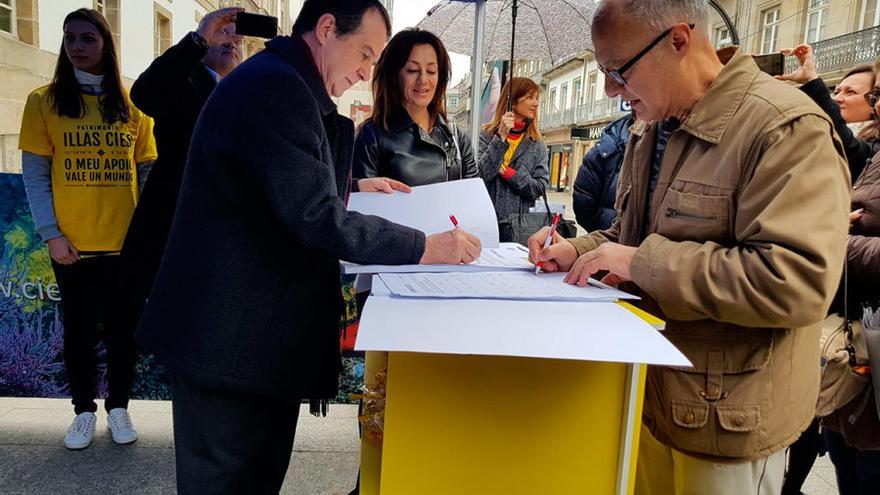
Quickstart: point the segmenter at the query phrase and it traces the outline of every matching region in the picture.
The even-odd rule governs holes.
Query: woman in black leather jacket
[[[354,178],[386,177],[400,181],[410,186],[416,186],[479,176],[474,157],[470,138],[446,119],[445,92],[451,73],[449,56],[440,39],[430,32],[414,29],[407,29],[395,35],[384,50],[374,70],[372,85],[374,104],[372,116],[363,125],[356,140],[353,167]]]

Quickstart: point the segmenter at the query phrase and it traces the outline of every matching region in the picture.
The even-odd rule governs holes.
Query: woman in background
[[[134,318],[119,280],[121,247],[143,183],[157,154],[152,132],[153,122],[132,105],[122,84],[113,38],[105,18],[95,10],[81,8],[65,16],[63,41],[52,82],[31,92],[26,103],[20,136],[24,180],[30,208],[38,233],[46,243],[61,294],[64,329],[63,354],[75,416],[63,442],[71,450],[90,446],[96,427],[96,347],[100,328],[106,346],[108,395],[105,402],[109,428],[116,443],[132,443],[138,438],[127,409],[135,367]]]
[[[505,83],[492,121],[483,126],[480,138],[480,155],[479,168],[495,207],[497,217],[499,221],[511,214],[528,212],[545,190],[549,181],[547,148],[538,129],[537,112],[538,108],[539,88],[532,79],[516,77]],[[511,111],[507,111],[511,82],[513,91]],[[500,239],[507,242],[511,239]]]

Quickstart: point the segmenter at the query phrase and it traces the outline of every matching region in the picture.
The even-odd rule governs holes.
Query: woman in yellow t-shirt
[[[79,9],[69,14],[63,21],[64,37],[52,83],[32,91],[26,103],[20,136],[24,181],[34,222],[42,239],[46,242],[62,298],[64,330],[64,359],[76,416],[65,437],[65,445],[72,450],[90,446],[95,429],[97,363],[95,352],[100,327],[106,345],[108,394],[105,405],[113,438],[117,443],[130,443],[138,439],[126,407],[134,376],[135,348],[133,334],[135,317],[124,297],[124,287],[119,279],[119,252],[142,185],[156,154],[151,120],[132,105],[122,85],[114,42],[105,18],[95,10]]]

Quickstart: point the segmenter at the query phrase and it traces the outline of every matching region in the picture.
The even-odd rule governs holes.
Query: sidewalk
[[[130,410],[140,437],[134,445],[120,446],[113,443],[107,428],[103,404],[99,402],[98,425],[95,440],[90,447],[81,451],[69,451],[62,445],[63,436],[73,417],[68,399],[32,399],[0,398],[0,491],[5,495],[65,495],[103,493],[116,494],[171,494],[175,492],[173,439],[170,401],[131,401]],[[316,418],[310,415],[306,404],[301,410],[292,460],[282,492],[287,495],[329,495],[346,494],[353,488],[359,463],[359,441],[356,423],[357,405],[331,405],[328,418]]]
[[[83,451],[70,451],[62,446],[63,435],[72,418],[72,409],[67,399],[32,399],[0,398],[0,491],[5,495],[67,495],[100,493],[123,494],[172,494],[175,490],[171,403],[167,401],[133,401],[129,407],[141,437],[134,445],[118,446],[113,443],[106,428],[106,416],[100,403],[97,435],[93,445]],[[356,424],[357,407],[352,405],[331,405],[328,418],[315,418],[308,414],[307,406],[301,410],[292,462],[282,490],[282,494],[323,495],[347,494],[354,484],[359,461],[359,443]],[[832,465],[826,456],[818,459],[804,487],[806,495],[832,495],[837,493]]]

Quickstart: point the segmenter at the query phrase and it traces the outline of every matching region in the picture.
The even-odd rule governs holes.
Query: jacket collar
[[[313,97],[317,102],[323,117],[337,112],[337,107],[330,97],[320,76],[314,59],[306,42],[299,36],[277,36],[266,43],[267,50],[274,52],[295,69],[304,80]]]
[[[722,48],[717,53],[724,66],[702,99],[695,105],[686,119],[681,124],[679,128],[698,138],[713,144],[718,144],[729,126],[734,115],[744,99],[748,89],[761,71],[751,56],[742,53],[737,46]],[[631,133],[641,137],[651,127],[650,123],[637,120],[630,128]]]
[[[206,99],[217,85],[217,81],[211,75],[204,63],[199,63],[190,75],[190,80],[203,99]]]
[[[405,109],[400,109],[391,113],[389,120],[389,127],[392,132],[397,133],[402,131],[412,126],[416,125]],[[443,129],[448,129],[447,121],[442,117],[444,116],[438,114],[436,125],[440,125]]]
[[[751,56],[742,53],[738,47],[728,47],[718,51],[718,55],[724,66],[705,95],[694,107],[688,116],[681,124],[681,129],[701,139],[714,144],[718,144],[732,121],[734,115],[742,103],[749,88],[760,72],[759,68]]]

